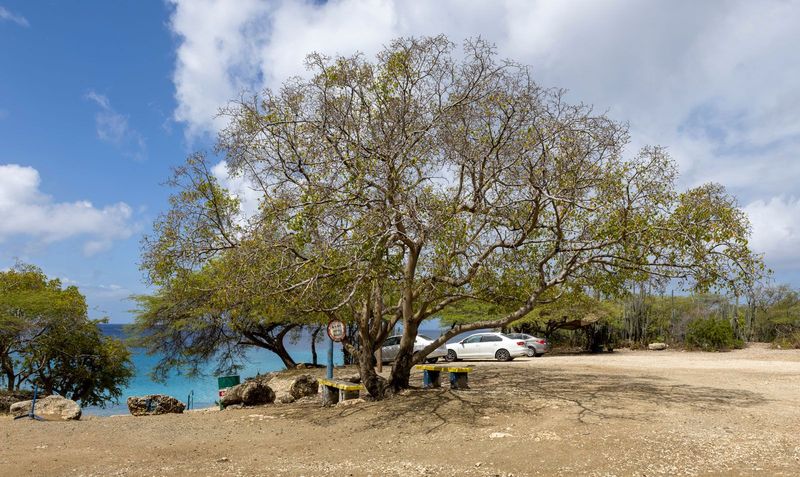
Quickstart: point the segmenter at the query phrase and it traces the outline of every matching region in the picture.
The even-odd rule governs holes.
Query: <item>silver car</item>
[[[528,334],[520,333],[513,333],[506,335],[512,338],[525,341],[528,349],[528,357],[539,357],[545,354],[549,349],[549,344],[546,339],[536,337]]]
[[[402,335],[395,335],[386,339],[381,348],[381,358],[384,363],[390,362],[394,360],[398,354]],[[442,345],[435,349],[426,357],[425,362],[429,363],[433,363],[437,362],[439,358],[447,355],[446,345]],[[435,340],[424,335],[417,335],[413,348],[415,354],[423,349]],[[377,359],[377,351],[376,353],[376,361]]]

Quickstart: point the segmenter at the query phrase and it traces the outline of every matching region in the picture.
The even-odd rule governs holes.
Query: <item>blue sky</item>
[[[618,0],[596,1],[466,1],[336,0],[324,2],[240,0],[102,1],[0,1],[0,269],[18,260],[39,265],[49,274],[78,285],[87,296],[94,316],[109,315],[114,322],[130,321],[128,294],[146,292],[139,269],[139,240],[165,206],[169,190],[161,185],[191,151],[208,148],[223,122],[214,112],[241,91],[274,87],[290,75],[304,75],[303,58],[308,52],[373,54],[395,36],[445,33],[456,42],[479,34],[497,44],[500,53],[531,65],[536,79],[543,85],[568,88],[573,101],[585,101],[632,125],[631,153],[644,144],[666,145],[680,166],[683,187],[710,181],[721,182],[736,194],[753,224],[753,247],[764,254],[778,281],[800,285],[800,194],[795,183],[800,176],[800,29],[799,2],[729,0],[693,2]],[[221,165],[217,174],[252,207],[255,199],[243,184],[228,179]]]
[[[26,21],[0,21],[0,165],[15,164],[38,172],[37,196],[28,201],[49,209],[43,216],[55,220],[82,220],[66,207],[88,200],[95,211],[111,208],[108,214],[120,220],[91,220],[85,226],[63,227],[36,233],[0,232],[0,267],[7,267],[17,259],[42,266],[48,274],[79,285],[90,300],[95,317],[108,313],[114,321],[125,321],[131,304],[121,300],[131,293],[144,291],[137,265],[140,234],[148,229],[158,212],[164,209],[169,190],[161,185],[169,175],[170,167],[180,163],[190,149],[180,126],[171,119],[176,105],[171,77],[176,40],[168,26],[170,5],[159,2],[0,2],[1,7]],[[117,213],[112,208],[117,204],[125,204],[130,211]],[[195,140],[191,146],[203,147]],[[5,181],[11,180],[7,169]]]

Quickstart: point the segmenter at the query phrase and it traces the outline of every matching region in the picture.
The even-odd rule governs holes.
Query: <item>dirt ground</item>
[[[284,476],[441,475],[493,476],[732,475],[800,475],[800,351],[771,350],[758,344],[747,349],[728,353],[622,351],[600,355],[574,355],[519,358],[511,363],[477,362],[470,378],[471,391],[415,390],[389,400],[322,409],[317,401],[237,410],[188,412],[182,415],[91,418],[76,422],[38,422],[0,417],[0,476],[34,475],[123,476],[200,475]],[[420,386],[421,374],[413,374],[412,383]]]

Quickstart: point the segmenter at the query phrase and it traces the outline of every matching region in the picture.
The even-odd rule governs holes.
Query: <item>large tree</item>
[[[231,174],[244,177],[261,196],[259,212],[251,221],[237,220],[207,208],[161,222],[145,253],[151,270],[168,277],[185,264],[202,261],[222,248],[246,248],[238,237],[249,237],[257,249],[281,258],[251,269],[266,294],[295,302],[305,309],[357,322],[360,371],[367,390],[377,398],[407,386],[412,365],[455,334],[480,328],[506,326],[543,304],[559,298],[563,286],[615,290],[627,281],[659,276],[702,288],[717,284],[733,284],[758,267],[747,246],[748,220],[721,186],[710,183],[681,193],[675,190],[676,168],[662,147],[647,147],[630,157],[623,154],[628,141],[628,128],[585,105],[568,103],[562,90],[541,87],[532,80],[528,67],[498,58],[492,46],[481,40],[467,41],[459,53],[451,42],[442,37],[394,40],[371,62],[362,55],[333,58],[313,53],[306,59],[311,77],[290,79],[279,89],[241,98],[224,110],[230,125],[219,135],[218,150],[224,154]],[[501,304],[510,311],[500,316],[457,325],[416,356],[412,344],[422,321],[467,298]],[[374,373],[372,353],[398,321],[404,326],[400,349],[388,381]]]
[[[50,279],[39,269],[34,266],[19,264],[10,270],[0,272],[0,365],[8,391],[35,384],[46,394],[56,393],[80,401],[81,405],[102,405],[111,400],[116,400],[133,374],[130,353],[121,341],[103,335],[98,325],[102,320],[88,319],[85,299],[75,286],[63,287],[58,279]]]

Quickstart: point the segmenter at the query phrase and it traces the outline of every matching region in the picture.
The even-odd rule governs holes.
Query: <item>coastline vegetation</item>
[[[122,341],[103,335],[98,325],[107,321],[90,319],[85,299],[76,286],[63,286],[59,279],[50,279],[36,266],[21,263],[8,270],[0,273],[0,380],[9,394],[38,386],[41,395],[58,394],[79,402],[81,406],[97,405],[104,406],[109,402],[118,400],[124,388],[134,374],[129,351]]]

